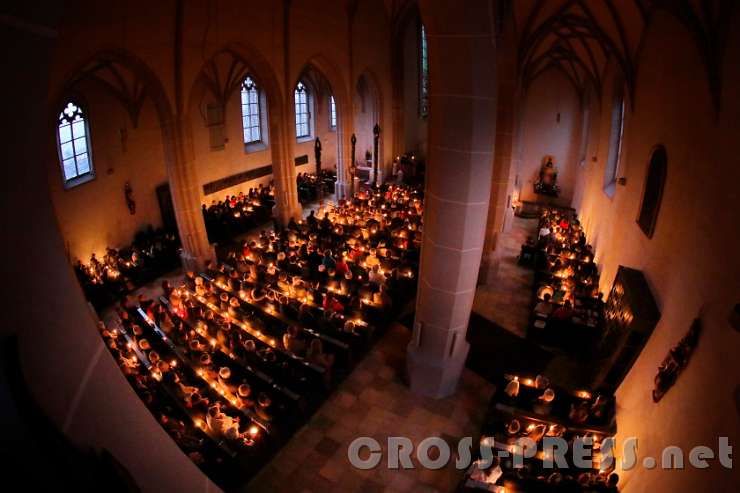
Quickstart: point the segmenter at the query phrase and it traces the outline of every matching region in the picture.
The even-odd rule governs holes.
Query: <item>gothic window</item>
[[[246,77],[241,86],[241,100],[243,132],[245,144],[252,144],[262,141],[260,99],[259,90],[250,76]]]
[[[309,91],[303,82],[298,82],[294,92],[296,125],[296,138],[303,138],[310,137],[311,133],[311,121]]]
[[[78,103],[69,101],[59,115],[57,136],[59,155],[65,186],[70,187],[86,182],[94,177],[94,173],[90,150],[89,127],[82,108]]]
[[[336,129],[337,123],[337,119],[335,99],[332,94],[329,98],[329,107],[330,127],[332,130]]]

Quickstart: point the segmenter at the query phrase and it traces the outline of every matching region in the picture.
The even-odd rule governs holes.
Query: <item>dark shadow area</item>
[[[83,447],[78,447],[61,434],[40,408],[29,393],[21,370],[16,337],[9,337],[0,343],[0,397],[3,432],[0,460],[3,465],[3,470],[15,476],[23,491],[136,492],[140,490],[126,469],[106,450],[97,451]]]
[[[467,335],[467,340],[470,345],[470,349],[466,363],[466,367],[493,383],[497,383],[504,373],[509,373],[534,376],[543,372],[553,357],[551,353],[534,344],[515,335],[498,325],[472,312],[470,319]]]

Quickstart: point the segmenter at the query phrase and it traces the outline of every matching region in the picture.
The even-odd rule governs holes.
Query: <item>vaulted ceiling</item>
[[[639,47],[656,11],[661,8],[675,16],[693,39],[704,66],[715,109],[719,108],[721,92],[721,70],[725,43],[732,14],[738,4],[738,0],[496,0],[495,7],[497,28],[501,30],[513,27],[517,44],[517,64],[521,83],[525,88],[542,73],[551,69],[558,69],[567,77],[580,93],[590,87],[601,93],[605,68],[610,60],[616,64],[629,92],[633,96],[636,73],[639,68]],[[412,0],[383,0],[391,22],[397,23],[416,1]]]
[[[504,0],[505,11],[514,23],[518,42],[518,66],[522,84],[526,87],[543,72],[553,68],[561,71],[580,92],[591,85],[600,94],[606,65],[611,59],[618,67],[629,92],[633,94],[640,45],[653,16],[659,8],[673,14],[684,26],[694,41],[705,68],[714,103],[718,108],[721,89],[721,62],[731,14],[737,2],[733,0]]]

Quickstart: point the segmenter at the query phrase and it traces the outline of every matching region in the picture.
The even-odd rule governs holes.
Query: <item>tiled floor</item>
[[[478,287],[473,307],[474,312],[495,323],[521,337],[525,337],[530,311],[533,277],[532,269],[517,266],[517,258],[519,254],[521,245],[525,242],[528,236],[534,236],[536,232],[537,220],[515,217],[511,231],[502,235],[500,239],[499,247],[501,251],[500,263],[494,279],[489,279],[488,284]]]
[[[411,335],[405,327],[395,324],[309,421],[243,491],[250,492],[340,493],[407,492],[452,492],[464,474],[453,466],[459,437],[474,436],[474,444],[494,387],[468,370],[464,371],[457,394],[449,399],[435,400],[412,395],[403,380],[406,347]],[[411,455],[416,468],[407,470],[391,470],[386,467],[387,437],[406,436],[416,446],[426,437],[439,436],[449,443],[453,453],[449,466],[436,471],[419,468],[416,456]],[[373,470],[358,470],[350,464],[347,453],[349,445],[356,437],[373,437],[382,445],[384,461]]]

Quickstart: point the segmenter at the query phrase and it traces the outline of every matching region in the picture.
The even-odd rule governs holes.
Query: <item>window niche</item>
[[[611,127],[609,139],[609,143],[604,180],[604,191],[609,197],[613,197],[616,190],[617,181],[619,177],[621,156],[623,148],[624,125],[626,106],[624,91],[624,87],[619,87],[614,96],[611,117]]]
[[[653,150],[649,161],[643,194],[642,202],[637,220],[637,222],[640,228],[648,238],[652,238],[654,233],[660,208],[667,172],[667,153],[664,146],[658,145]]]

